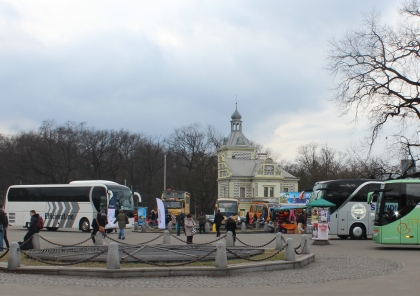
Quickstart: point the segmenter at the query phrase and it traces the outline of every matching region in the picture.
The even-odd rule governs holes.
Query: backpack
[[[36,226],[37,229],[39,230],[43,229],[44,225],[44,221],[42,217],[39,215],[37,219]]]

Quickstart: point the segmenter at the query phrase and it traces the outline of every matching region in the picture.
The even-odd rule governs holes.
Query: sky
[[[0,133],[9,134],[36,129],[46,120],[84,122],[97,129],[122,129],[165,138],[175,129],[195,123],[211,125],[227,137],[230,131],[230,118],[235,110],[236,102],[243,121],[243,132],[247,138],[268,147],[285,159],[294,160],[297,147],[313,141],[341,151],[362,139],[366,132],[363,119],[355,127],[352,123],[353,115],[341,117],[331,102],[333,79],[326,70],[328,45],[333,38],[340,39],[346,31],[359,28],[363,20],[363,14],[374,10],[382,12],[382,19],[392,24],[398,17],[399,1],[382,0],[252,1],[74,1],[38,1],[0,0]]]

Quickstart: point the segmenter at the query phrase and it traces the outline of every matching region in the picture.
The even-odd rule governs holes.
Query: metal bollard
[[[268,232],[269,228],[268,227],[268,223],[266,222],[265,221],[264,226],[263,228],[265,232]]]
[[[278,232],[276,235],[276,241],[275,239],[276,245],[276,250],[282,250],[284,248],[284,244],[283,237],[281,232]]]
[[[245,222],[242,222],[241,225],[241,232],[246,232],[246,226]]]
[[[138,231],[138,222],[135,221],[133,225],[133,231]]]
[[[287,239],[286,240],[286,244],[287,244],[285,252],[285,261],[295,261],[295,252],[293,239],[289,238]]]
[[[165,244],[169,245],[170,243],[170,232],[167,230],[165,230],[163,234],[163,244]]]
[[[145,223],[147,222],[144,221],[141,228],[141,229],[144,234],[147,230],[146,224]]]
[[[102,233],[101,233],[98,231],[95,236],[95,241],[94,245],[97,246],[102,246],[104,244],[103,239]]]
[[[40,249],[40,242],[39,233],[35,233],[32,238],[33,249],[38,250]]]
[[[172,231],[173,226],[172,221],[169,221],[168,226],[167,224],[167,229],[171,235]]]
[[[12,242],[10,245],[8,261],[8,265],[7,268],[19,268],[20,266],[20,248],[18,243],[16,242]]]
[[[233,247],[235,246],[233,238],[233,233],[230,231],[228,231],[226,235],[226,246],[229,247]]]
[[[256,221],[255,224],[255,229],[259,229],[260,227],[260,225],[258,221]]]
[[[307,234],[303,234],[305,235],[302,235],[302,246],[303,246],[302,250],[302,254],[310,254],[310,249],[309,236]]]
[[[216,244],[217,251],[216,249],[215,262],[215,267],[222,268],[226,268],[228,265],[227,261],[226,246],[224,242],[220,241]]]
[[[107,269],[120,269],[120,263],[119,248],[117,243],[116,242],[112,242],[108,247],[107,262]]]
[[[210,230],[210,225],[207,221],[205,224],[205,232],[208,233],[209,233],[211,229]]]

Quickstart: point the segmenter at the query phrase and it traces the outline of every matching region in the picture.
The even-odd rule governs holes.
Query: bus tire
[[[87,218],[82,218],[79,223],[79,229],[83,232],[89,232],[91,231],[89,221]]]
[[[366,236],[366,230],[364,225],[362,224],[353,224],[350,229],[350,233],[349,234],[351,239],[356,240],[360,240]]]
[[[350,236],[346,235],[338,235],[339,238],[344,240],[345,239],[346,239]]]
[[[58,229],[58,227],[46,227],[47,231],[57,231]]]

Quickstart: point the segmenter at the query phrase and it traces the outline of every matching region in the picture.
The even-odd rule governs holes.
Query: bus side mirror
[[[138,201],[141,202],[142,202],[141,197],[141,196],[138,192],[134,192],[133,194],[138,197]]]
[[[108,190],[108,197],[110,200],[113,196],[113,192],[110,190]]]
[[[372,200],[374,192],[369,192],[367,196],[367,202],[369,205],[372,204]]]

